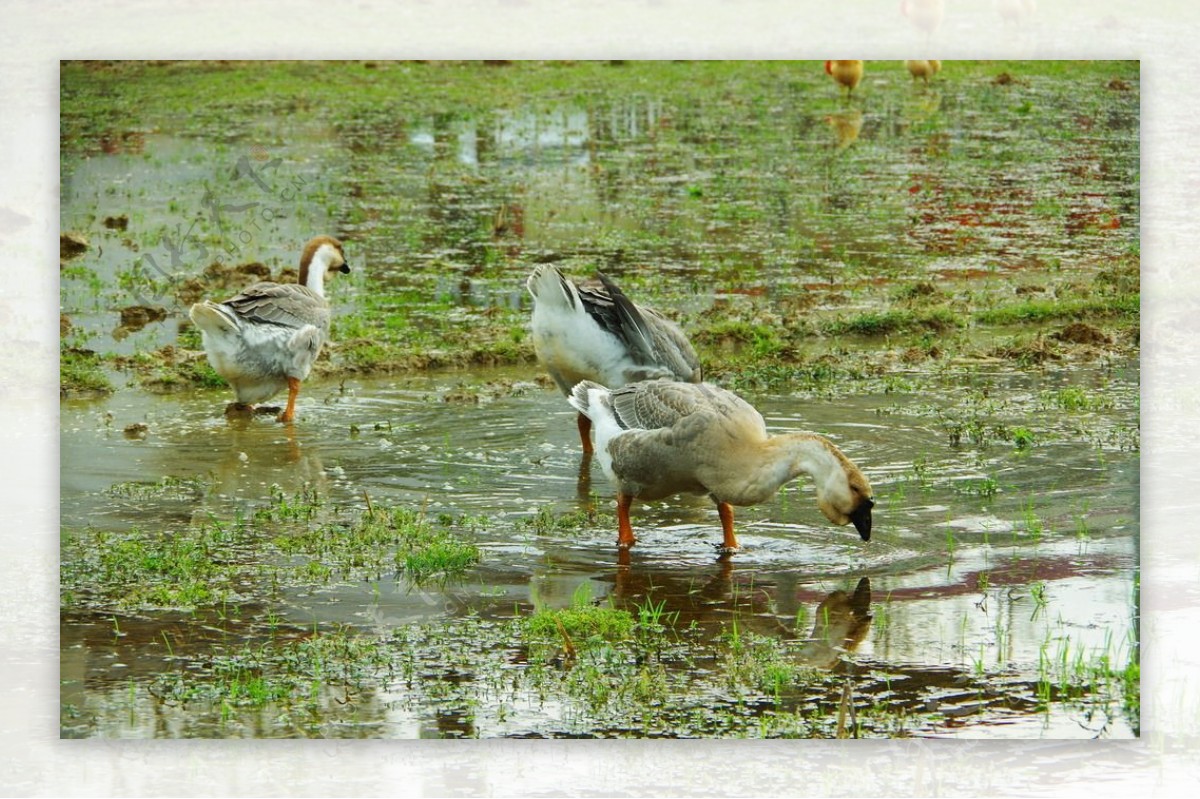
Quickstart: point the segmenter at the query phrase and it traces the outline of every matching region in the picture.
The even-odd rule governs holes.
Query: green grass
[[[405,554],[404,569],[407,574],[419,581],[438,575],[455,575],[463,573],[481,560],[480,548],[472,543],[445,537],[431,540]]]
[[[791,83],[802,77],[824,86],[820,62],[628,62],[616,67],[603,62],[518,62],[507,68],[491,68],[475,62],[379,63],[372,67],[360,62],[321,64],[306,62],[276,62],[267,70],[253,64],[119,62],[102,64],[68,61],[61,66],[65,115],[63,139],[73,144],[113,127],[131,115],[173,115],[193,111],[205,125],[253,110],[263,113],[311,113],[339,118],[351,112],[382,130],[391,117],[439,108],[461,114],[522,104],[532,95],[553,100],[571,99],[601,88],[630,92],[654,85],[660,92],[701,100],[731,82],[747,86],[740,100],[750,108],[770,101],[772,84]],[[1116,77],[1137,80],[1137,62],[1073,61],[1034,62],[948,61],[941,81],[986,82],[1005,71],[1017,78],[1044,81],[1048,89],[1075,82],[1096,84]],[[912,82],[900,62],[876,61],[869,65],[872,77],[888,77],[907,91]],[[201,98],[213,108],[193,106]],[[419,84],[426,92],[410,92],[412,85]],[[489,92],[478,92],[479,84],[486,82]],[[708,132],[718,137],[722,130],[715,126]],[[835,105],[837,100],[832,92],[827,99]]]
[[[541,609],[526,620],[525,627],[531,639],[538,642],[563,645],[563,632],[571,639],[572,646],[584,646],[598,642],[612,643],[632,638],[636,621],[628,611],[612,607],[591,604],[586,582],[573,594],[571,607],[558,609]]]
[[[1114,407],[1114,400],[1105,394],[1102,389],[1087,389],[1077,386],[1071,386],[1051,391],[1043,392],[1040,398],[1043,405],[1048,408],[1054,408],[1072,412],[1110,410]]]
[[[1048,300],[1029,300],[977,311],[974,316],[976,321],[982,324],[1004,325],[1034,323],[1050,321],[1104,318],[1118,318],[1137,319],[1140,308],[1140,296],[1136,294],[1126,294],[1111,298],[1081,298],[1058,301]]]
[[[194,388],[228,388],[228,383],[214,370],[206,359],[176,361],[172,359],[157,363],[147,369],[137,370],[138,382],[146,388],[157,391],[167,391],[188,390]]]
[[[869,312],[847,319],[831,320],[824,325],[824,330],[829,336],[852,335],[876,336],[922,329],[941,331],[963,326],[964,320],[950,308],[942,307],[918,312],[903,309],[875,312]]]
[[[195,655],[172,651],[170,639],[145,644],[146,650],[166,653],[177,666],[158,675],[149,686],[131,686],[131,701],[146,692],[170,712],[182,707],[192,721],[238,731],[250,723],[264,735],[326,735],[330,725],[361,723],[378,690],[387,691],[390,709],[422,718],[448,718],[457,722],[437,731],[444,736],[481,736],[535,731],[543,734],[618,737],[897,737],[989,717],[989,706],[1011,714],[1010,701],[1027,702],[1033,690],[1045,711],[1084,712],[1091,718],[1136,718],[1140,700],[1137,654],[1110,643],[1088,651],[1048,629],[1034,683],[1014,679],[1006,663],[986,664],[983,653],[962,669],[895,666],[867,660],[851,673],[812,667],[804,659],[805,644],[747,630],[737,618],[723,624],[725,634],[712,638],[665,626],[652,601],[639,601],[637,617],[610,606],[592,604],[589,591],[579,590],[568,608],[491,619],[474,615],[399,626],[383,634],[273,626],[253,641],[236,639]],[[115,635],[122,632],[120,619],[114,619]],[[550,719],[538,710],[553,707]]]
[[[154,482],[142,481],[130,481],[113,484],[106,491],[109,495],[126,499],[139,501],[154,500],[169,500],[194,501],[203,496],[208,486],[201,480],[171,476],[166,476]]]
[[[451,577],[460,575],[479,562],[482,553],[476,544],[454,533],[460,521],[451,516],[430,521],[421,511],[403,507],[394,507],[389,509],[373,509],[363,513],[350,523],[340,520],[301,527],[275,536],[271,542],[283,554],[308,558],[346,576],[357,574],[378,575],[389,573],[405,573],[420,581],[435,575]]]
[[[420,511],[403,507],[379,508],[360,513],[329,507],[309,488],[290,496],[273,486],[271,501],[250,514],[223,521],[214,517],[176,529],[150,530],[136,527],[123,533],[85,529],[65,531],[60,572],[64,606],[111,608],[189,608],[219,605],[247,584],[273,589],[285,585],[323,584],[337,578],[379,579],[385,576],[419,583],[432,578],[449,579],[460,577],[481,560],[482,552],[469,537],[477,525],[472,519],[446,516],[431,521]],[[111,493],[128,500],[144,499],[151,492],[155,498],[195,499],[195,487],[169,478],[158,484],[117,484]]]
[[[528,620],[529,635],[542,640],[552,640],[560,637],[559,622],[576,643],[597,639],[611,642],[629,638],[633,633],[634,619],[628,611],[599,606],[584,606],[555,610],[542,610]]]
[[[974,478],[955,482],[955,489],[966,494],[989,500],[995,497],[1001,491],[1000,486],[996,479],[990,476],[981,478]]]
[[[131,608],[183,608],[217,604],[232,595],[237,573],[226,561],[230,539],[225,529],[215,525],[204,525],[189,535],[161,535],[136,528],[121,534],[98,531],[92,534],[78,532],[67,539],[62,548],[61,582],[64,593],[84,602]]]
[[[65,395],[80,394],[110,394],[116,389],[105,373],[101,357],[93,352],[64,348],[60,350],[60,393]]]
[[[587,529],[615,529],[616,521],[615,516],[599,512],[596,507],[596,502],[592,501],[586,509],[578,509],[560,512],[546,506],[541,507],[534,516],[520,521],[520,525],[527,526],[535,533],[541,535],[563,532],[575,532]]]
[[[1092,708],[1119,708],[1131,718],[1136,719],[1140,711],[1140,663],[1138,647],[1133,645],[1118,646],[1109,638],[1101,646],[1083,647],[1066,635],[1052,638],[1049,633],[1039,652],[1037,695],[1045,712],[1057,706]]]

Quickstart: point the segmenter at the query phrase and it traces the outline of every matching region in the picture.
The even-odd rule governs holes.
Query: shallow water
[[[595,600],[633,609],[650,598],[715,637],[734,622],[749,631],[796,641],[809,631],[796,628],[832,590],[850,591],[867,576],[875,624],[847,657],[863,673],[945,670],[948,685],[977,669],[1003,669],[1017,680],[1032,681],[1046,650],[1128,657],[1136,639],[1138,454],[1066,440],[1018,450],[1008,443],[952,448],[911,398],[867,395],[835,402],[775,396],[754,397],[774,430],[812,428],[829,434],[866,470],[878,497],[872,541],[826,524],[802,479],[762,506],[738,510],[738,530],[745,550],[725,559],[715,551],[720,525],[710,501],[681,498],[634,509],[639,542],[625,562],[617,553],[612,523],[563,532],[534,532],[522,523],[543,508],[567,510],[588,505],[592,493],[609,514],[613,491],[601,475],[584,472],[573,417],[558,392],[518,382],[519,370],[313,385],[301,401],[299,424],[286,429],[266,417],[236,424],[222,417],[223,391],[157,397],[129,389],[105,400],[63,403],[62,523],[67,535],[90,535],[97,529],[179,525],[267,504],[274,485],[291,494],[309,486],[333,505],[404,504],[489,518],[478,535],[484,561],[464,578],[444,587],[415,585],[393,575],[288,588],[271,607],[241,607],[240,634],[253,638],[267,613],[294,629],[341,623],[380,634],[414,623],[466,616],[501,619],[539,607],[567,607],[583,584]],[[65,702],[81,708],[87,723],[63,729],[86,735],[144,735],[142,713],[122,711],[130,686],[153,677],[167,664],[150,653],[164,629],[199,624],[221,640],[219,621],[140,613],[117,623],[124,630],[145,623],[147,632],[115,640],[108,615],[82,613],[63,623]],[[994,724],[1010,735],[1070,736],[1100,733],[1064,712],[1036,713],[975,707],[968,721],[936,734],[991,735]],[[1134,423],[1136,387],[1129,374],[1107,378],[1115,408],[1088,421],[1097,429]],[[555,733],[554,718],[512,715],[492,729],[477,719],[475,734]],[[488,382],[518,389],[480,404],[443,401],[445,392]],[[112,494],[114,484],[157,481],[181,477],[183,487],[133,499]],[[408,735],[407,725],[376,728],[369,713],[345,734]],[[963,491],[964,480],[995,474],[998,490],[987,499]],[[1028,376],[995,375],[993,385],[1010,393],[1038,388]],[[1106,717],[1107,736],[1131,735],[1129,720]],[[120,430],[132,420],[150,425],[145,439],[128,439]],[[191,733],[187,716],[174,719],[180,734],[207,734],[202,715]],[[391,716],[386,692],[373,712]],[[929,692],[928,682],[913,679],[913,692]],[[914,463],[923,463],[924,483],[914,477]],[[1030,592],[1044,586],[1043,606]],[[830,667],[844,655],[830,652]]]

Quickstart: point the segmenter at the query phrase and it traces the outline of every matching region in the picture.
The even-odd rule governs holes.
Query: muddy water
[[[67,535],[158,525],[167,528],[214,516],[226,519],[269,502],[274,485],[291,494],[309,486],[333,504],[398,503],[489,518],[478,536],[484,561],[460,581],[433,588],[393,577],[287,588],[270,608],[249,604],[240,610],[247,637],[268,613],[286,629],[345,624],[383,634],[416,623],[465,617],[504,619],[540,607],[567,607],[582,584],[594,599],[634,609],[649,598],[715,637],[735,622],[747,630],[788,640],[804,639],[820,604],[834,591],[851,591],[866,577],[870,628],[845,651],[831,648],[818,658],[826,668],[847,659],[864,673],[888,672],[893,702],[907,679],[910,701],[957,706],[963,695],[957,684],[977,670],[1002,671],[1028,688],[1047,652],[1127,657],[1136,632],[1138,454],[1107,445],[1053,439],[1083,419],[1048,420],[1038,433],[1046,442],[1020,451],[1010,443],[955,447],[915,400],[877,394],[836,401],[767,395],[753,397],[774,429],[821,429],[866,470],[879,497],[871,543],[825,523],[802,479],[770,503],[737,512],[743,552],[719,558],[720,526],[710,502],[682,499],[639,507],[633,520],[641,538],[626,563],[618,556],[612,523],[564,532],[535,532],[522,523],[544,508],[565,511],[586,506],[594,493],[602,510],[611,508],[612,488],[580,455],[573,417],[558,393],[520,380],[528,370],[312,385],[301,403],[301,422],[289,430],[265,418],[235,424],[222,417],[222,391],[162,397],[129,390],[102,401],[63,403],[62,523]],[[188,629],[186,646],[199,653],[228,637],[210,614],[121,615],[119,639],[109,616],[80,613],[63,622],[65,699],[87,722],[63,724],[71,734],[142,736],[166,712],[171,725],[153,734],[214,734],[214,719],[165,710],[136,688],[171,665],[160,643],[165,630]],[[1086,722],[1066,711],[1036,712],[997,702],[996,707],[968,705],[965,723],[954,719],[924,734],[1043,736],[1129,735],[1135,731],[1121,715]],[[384,691],[345,734],[408,736],[423,727],[420,709],[399,710]],[[1085,420],[1096,435],[1136,423],[1136,374],[1128,371],[1105,377],[1115,407]],[[565,733],[575,727],[543,710],[507,713],[503,723],[482,713],[469,734]],[[182,488],[148,498],[114,497],[114,484],[158,481],[167,476],[183,479]],[[1013,393],[1038,391],[1039,380],[1000,374],[989,381]],[[480,390],[483,402],[445,401],[466,386]],[[130,439],[121,430],[133,420],[148,424],[146,438]],[[990,497],[969,487],[990,476],[998,485]],[[489,385],[508,389],[487,399]]]

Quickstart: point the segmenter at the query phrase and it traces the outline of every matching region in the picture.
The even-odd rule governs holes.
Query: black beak
[[[339,268],[339,271],[344,274],[348,274],[351,270],[348,264],[344,262]]]
[[[869,541],[871,532],[872,522],[871,510],[874,504],[873,499],[864,499],[862,503],[848,516],[863,541]]]

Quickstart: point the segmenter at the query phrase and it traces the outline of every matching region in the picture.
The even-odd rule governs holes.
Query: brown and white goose
[[[192,306],[188,315],[201,331],[204,349],[214,370],[231,384],[237,400],[227,411],[247,409],[270,398],[286,387],[289,391],[287,406],[277,419],[282,422],[293,422],[300,383],[307,378],[329,332],[331,314],[324,292],[325,279],[338,272],[349,273],[341,242],[329,236],[316,236],[303,249],[297,285],[260,281],[224,302],[216,303],[206,300]]]
[[[653,309],[633,303],[605,274],[598,273],[599,285],[577,284],[566,279],[555,266],[544,265],[536,268],[527,280],[527,288],[534,300],[531,324],[534,347],[538,359],[566,396],[579,381],[589,380],[615,388],[637,381],[661,378],[698,383],[702,376],[700,362],[690,342],[678,326]],[[580,412],[578,419],[581,440],[585,454],[593,451],[588,417]]]
[[[818,507],[837,526],[852,523],[865,542],[870,538],[873,502],[871,485],[859,469],[828,438],[809,432],[768,435],[764,420],[752,406],[733,393],[710,384],[690,384],[658,380],[637,383],[611,390],[588,380],[574,386],[568,402],[594,423],[597,456],[605,472],[617,485],[618,547],[627,548],[636,543],[628,515],[633,499],[653,500],[679,493],[708,494],[716,503],[724,531],[724,549],[737,549],[732,507],[759,504],[769,499],[783,485],[804,472],[814,480]]]

